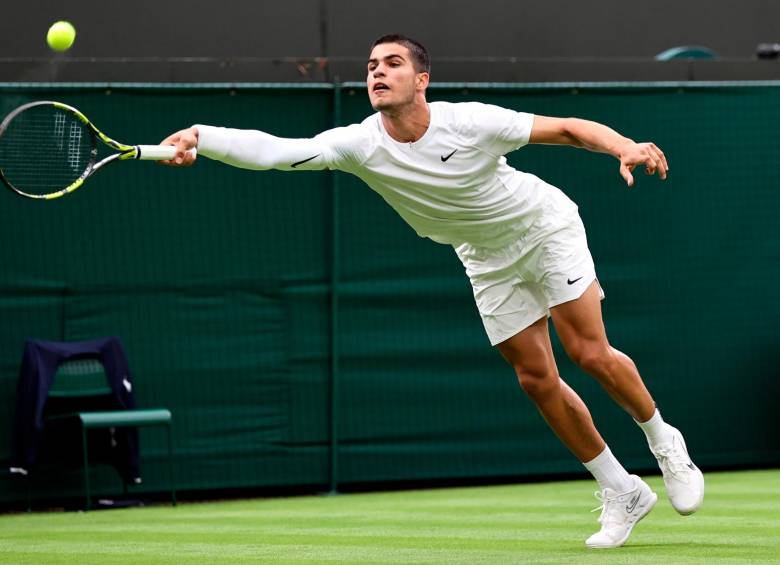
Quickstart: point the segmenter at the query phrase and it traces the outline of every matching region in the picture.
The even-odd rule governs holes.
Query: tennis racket
[[[28,198],[49,200],[61,197],[76,190],[99,169],[111,162],[129,160],[172,160],[177,152],[175,146],[147,145],[125,145],[110,138],[103,133],[80,111],[68,105],[54,101],[37,101],[20,106],[11,112],[0,124],[0,180],[17,194]],[[98,140],[116,152],[98,160]]]

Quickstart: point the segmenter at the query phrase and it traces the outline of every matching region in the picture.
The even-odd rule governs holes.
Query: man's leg
[[[541,414],[559,438],[580,461],[585,462],[593,459],[604,450],[605,444],[595,427],[589,412],[582,400],[559,376],[553,354],[546,317],[540,319],[529,327],[497,346],[502,355],[514,368],[521,387],[536,405]]]
[[[647,390],[633,361],[627,356],[611,346],[608,342],[602,318],[600,297],[598,284],[595,280],[579,299],[564,303],[551,309],[552,318],[559,337],[565,349],[574,362],[587,373],[596,378],[613,399],[619,404],[638,422],[644,422],[651,419],[655,411],[655,403]]]
[[[681,432],[663,421],[633,362],[629,357],[612,347],[608,342],[602,318],[598,284],[595,280],[579,299],[566,302],[551,309],[551,313],[556,330],[567,353],[578,366],[598,380],[611,397],[625,409],[645,431],[651,450],[658,460],[671,503],[678,512],[686,515],[697,511],[703,499],[704,481],[701,472],[691,461]]]
[[[585,543],[591,548],[607,548],[618,547],[626,541],[634,525],[651,510],[657,498],[648,485],[634,475],[629,475],[612,454],[597,431],[587,408],[578,395],[559,377],[551,346],[546,316],[519,333],[498,345],[498,349],[515,370],[522,388],[534,402],[542,415],[563,443],[574,453],[597,480],[601,488],[600,499],[604,505],[600,520],[601,530],[589,538]]]

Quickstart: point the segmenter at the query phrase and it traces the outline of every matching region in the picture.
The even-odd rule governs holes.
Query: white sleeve
[[[534,119],[534,114],[516,111],[489,104],[475,103],[472,118],[474,124],[480,131],[485,148],[496,155],[502,155],[520,148],[528,144]]]
[[[354,131],[349,133],[350,128],[338,128],[324,132],[311,139],[297,139],[277,137],[261,131],[226,128],[195,124],[198,131],[198,151],[200,155],[237,167],[256,170],[274,169],[287,171],[296,170],[349,169],[350,164],[359,159],[358,150],[360,145],[354,142]]]

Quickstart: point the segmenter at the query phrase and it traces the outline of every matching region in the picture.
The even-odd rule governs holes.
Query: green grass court
[[[637,526],[625,547],[614,550],[587,550],[583,540],[596,530],[598,513],[588,514],[598,503],[589,493],[597,488],[594,480],[522,485],[232,501],[79,513],[57,512],[0,516],[0,562],[24,564],[89,564],[148,563],[152,564],[279,563],[444,563],[448,564],[567,563],[683,564],[690,563],[780,563],[780,470],[707,474],[705,506],[693,517],[678,517],[664,496],[660,476],[647,480],[660,496],[656,508]]]

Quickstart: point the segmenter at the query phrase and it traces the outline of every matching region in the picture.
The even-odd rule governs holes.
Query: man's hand
[[[157,162],[161,164],[173,166],[190,166],[196,161],[196,155],[189,150],[197,147],[198,143],[198,130],[195,128],[188,128],[179,131],[169,136],[160,143],[162,145],[174,145],[177,149],[176,156],[171,160]]]
[[[618,153],[618,157],[620,161],[620,173],[630,188],[634,183],[632,172],[637,165],[644,165],[646,174],[651,175],[657,172],[662,180],[666,180],[669,168],[665,155],[653,142],[638,143],[628,140],[620,149]]]

